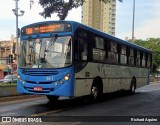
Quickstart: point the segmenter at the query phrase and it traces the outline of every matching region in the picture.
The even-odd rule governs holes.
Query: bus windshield
[[[60,37],[56,36],[58,37],[44,38],[30,39],[22,41],[21,42],[20,48],[21,48],[19,60],[19,67],[22,68],[60,68],[70,66],[72,63],[72,41],[71,36],[66,36]]]

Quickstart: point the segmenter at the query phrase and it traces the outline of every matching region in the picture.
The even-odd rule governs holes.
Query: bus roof
[[[22,27],[23,28],[33,25],[36,25],[44,23],[54,23],[52,22],[57,23],[70,23],[72,26],[73,31],[74,31],[78,28],[81,28],[94,33],[104,37],[105,38],[107,38],[117,42],[123,44],[127,46],[129,46],[133,48],[138,49],[138,50],[146,52],[151,53],[151,50],[148,49],[133,43],[126,41],[111,35],[98,30],[91,27],[85,25],[81,23],[74,21],[46,21],[42,22],[39,22],[35,23]]]
[[[122,44],[132,47],[136,49],[141,50],[146,52],[151,53],[151,50],[148,49],[133,43],[126,41],[111,35],[98,30],[93,28],[77,22],[73,21],[68,21],[71,22],[74,27],[79,28],[77,27],[82,28],[89,31],[102,36],[105,38],[107,38]]]

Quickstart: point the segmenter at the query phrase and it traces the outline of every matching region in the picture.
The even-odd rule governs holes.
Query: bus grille
[[[55,81],[42,82],[38,82],[38,83],[34,81],[26,81],[27,83],[32,84],[51,84]]]
[[[22,70],[22,72],[24,75],[37,76],[48,76],[55,75],[59,74],[59,72],[51,70],[41,70],[43,69],[39,70],[28,70],[24,69],[26,70]]]

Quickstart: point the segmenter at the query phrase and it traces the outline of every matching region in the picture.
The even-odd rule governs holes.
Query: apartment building
[[[108,2],[104,2],[103,0],[86,0],[82,7],[82,23],[89,26],[99,30],[107,33],[113,35],[115,35],[115,25],[116,9],[116,0],[108,0]]]
[[[11,60],[11,56],[15,57],[15,50],[16,52],[15,48],[16,50],[15,45],[15,39],[13,35],[11,36],[11,40],[0,40],[0,79],[2,79],[5,75],[16,72],[16,68],[17,66],[15,58],[12,63]]]

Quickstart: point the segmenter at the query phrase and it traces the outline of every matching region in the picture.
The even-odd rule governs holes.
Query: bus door
[[[88,46],[87,35],[85,31],[81,30],[79,31],[78,31],[75,37],[75,56],[74,54],[75,60],[75,92],[76,96],[80,96],[89,94],[88,91],[88,86],[89,88],[88,83],[89,85],[88,80],[90,76],[89,68],[87,68],[88,60]]]

